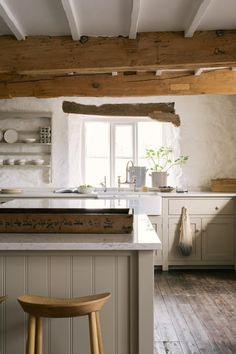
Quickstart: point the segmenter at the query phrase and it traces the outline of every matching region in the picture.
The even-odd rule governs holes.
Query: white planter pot
[[[166,172],[152,172],[152,187],[163,187],[167,186],[167,181],[168,173]]]

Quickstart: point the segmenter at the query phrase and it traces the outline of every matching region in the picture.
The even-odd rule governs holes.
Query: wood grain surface
[[[109,233],[114,234],[119,233],[123,234],[132,232],[133,228],[133,214],[129,214],[129,209],[127,209],[127,213],[115,214],[105,213],[95,213],[87,214],[68,212],[63,211],[55,213],[53,211],[37,212],[37,210],[33,210],[32,212],[11,210],[2,209],[0,215],[0,233],[92,233],[90,234]]]
[[[155,354],[198,354],[202,353],[209,354],[236,354],[236,272],[226,271],[171,271],[171,272],[155,273],[155,295],[154,299],[155,303]]]

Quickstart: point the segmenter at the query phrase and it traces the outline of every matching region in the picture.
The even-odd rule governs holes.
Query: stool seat
[[[111,293],[104,293],[84,297],[74,298],[58,298],[30,295],[23,295],[18,298],[18,301],[25,312],[29,314],[28,329],[28,336],[26,354],[43,354],[43,327],[42,318],[46,317],[49,318],[64,318],[82,316],[87,315],[89,320],[90,344],[91,354],[104,354],[99,315],[99,312],[107,300],[111,297]]]
[[[7,296],[0,296],[0,303],[4,302],[7,298]]]
[[[72,317],[82,316],[87,315],[92,312],[100,311],[103,306],[107,300],[111,297],[111,293],[105,293],[83,297],[75,298],[59,298],[47,297],[32,295],[24,295],[19,297],[18,300],[24,310],[24,311],[37,317],[59,318]]]

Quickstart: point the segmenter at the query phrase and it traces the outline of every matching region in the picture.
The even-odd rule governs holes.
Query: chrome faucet
[[[99,184],[104,188],[104,192],[108,191],[107,190],[107,183],[106,176],[104,176],[104,181]]]
[[[129,176],[128,176],[130,164],[132,168],[133,166],[134,168],[134,164],[132,160],[129,160],[126,165],[126,180],[123,182],[121,182],[121,176],[118,176],[118,189],[120,189],[121,184],[126,184],[133,185],[134,191],[136,190],[136,176],[134,176],[132,177],[132,181],[129,180]]]
[[[134,167],[134,164],[132,160],[129,160],[126,165],[126,183],[130,183],[130,181],[128,179],[129,165],[131,165],[131,167]]]

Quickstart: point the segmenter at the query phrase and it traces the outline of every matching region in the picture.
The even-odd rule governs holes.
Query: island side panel
[[[138,322],[138,326],[139,354],[153,354],[154,346],[154,251],[138,251],[138,295],[139,293],[138,302],[138,311],[139,317]]]
[[[102,311],[101,316],[105,353],[113,352],[119,354],[137,354],[134,343],[138,343],[137,332],[132,330],[138,326],[132,309],[133,304],[137,304],[138,288],[130,290],[132,285],[138,283],[132,279],[137,276],[137,252],[129,251],[49,251],[20,251],[9,251],[0,253],[1,294],[8,294],[9,298],[0,308],[1,328],[3,342],[0,347],[2,354],[9,354],[15,352],[19,354],[25,354],[25,338],[27,331],[26,323],[24,314],[16,300],[17,296],[28,292],[48,296],[71,296],[75,297],[98,292],[112,291],[112,298]],[[44,354],[55,353],[59,354],[70,353],[82,354],[89,352],[88,321],[84,318],[70,319],[44,320]],[[130,323],[134,324],[131,329]],[[59,342],[55,339],[59,337]]]

